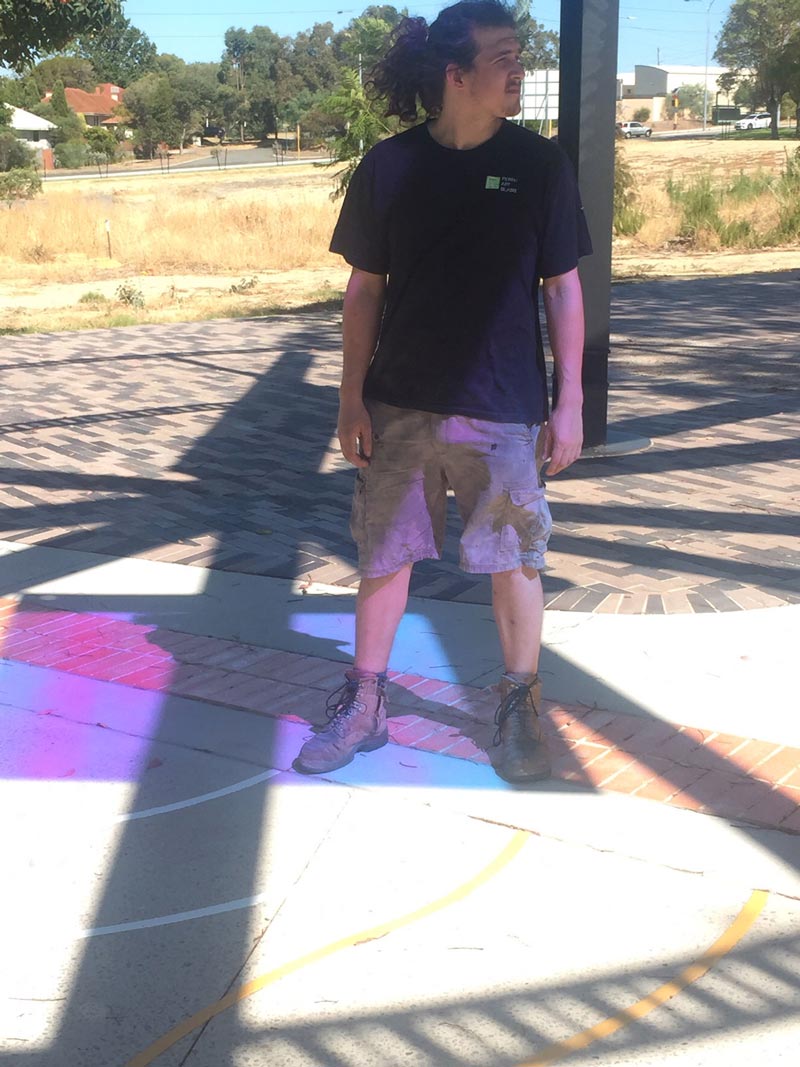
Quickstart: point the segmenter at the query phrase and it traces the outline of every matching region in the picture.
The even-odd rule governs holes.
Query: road
[[[331,158],[326,156],[296,158],[289,153],[281,162],[276,161],[273,149],[227,149],[223,148],[220,160],[213,156],[189,158],[184,162],[176,162],[172,156],[168,165],[143,165],[142,169],[130,170],[109,169],[106,173],[99,173],[95,168],[65,173],[47,172],[46,182],[97,180],[98,176],[119,179],[149,177],[162,178],[174,173],[206,172],[210,169],[237,170],[256,168],[272,168],[278,166],[292,166],[327,163]]]

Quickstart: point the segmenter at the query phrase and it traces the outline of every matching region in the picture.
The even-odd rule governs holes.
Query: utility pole
[[[710,13],[715,0],[710,0],[706,12],[705,54],[704,73],[703,123],[703,130],[705,131],[707,127],[708,109],[708,86],[710,39]],[[693,0],[685,0],[685,2],[693,2]]]
[[[558,140],[572,161],[580,182],[587,221],[595,253],[580,262],[580,274],[583,284],[586,324],[583,377],[584,395],[584,440],[587,447],[607,444],[608,364],[610,345],[611,250],[613,210],[614,153],[619,0],[562,0]]]

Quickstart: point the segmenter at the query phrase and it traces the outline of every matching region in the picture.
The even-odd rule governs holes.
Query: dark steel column
[[[580,269],[586,310],[586,343],[584,353],[584,433],[586,446],[603,445],[607,440],[608,358],[609,354],[614,157],[619,0],[561,0],[560,83],[558,141],[573,161],[579,179],[584,206],[595,253],[582,261]]]

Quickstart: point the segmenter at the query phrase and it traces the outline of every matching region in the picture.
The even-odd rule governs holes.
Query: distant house
[[[11,113],[11,128],[16,136],[27,143],[36,151],[44,165],[52,168],[52,147],[47,135],[49,131],[56,128],[55,124],[47,120],[20,108],[5,104]]]
[[[715,66],[686,66],[666,65],[656,66],[637,64],[633,73],[622,73],[617,76],[617,118],[624,120],[632,119],[635,111],[644,106],[650,111],[650,121],[661,121],[667,117],[667,106],[673,93],[684,85],[699,85],[707,89],[709,115],[714,104],[732,104],[732,95],[720,89],[718,81],[721,75],[728,73],[727,68]]]
[[[120,124],[120,119],[113,113],[123,100],[124,88],[110,83],[101,83],[92,93],[74,88],[64,88],[68,107],[77,114],[82,115],[88,126],[99,126],[114,127]],[[49,102],[52,96],[52,91],[45,94],[44,101]]]

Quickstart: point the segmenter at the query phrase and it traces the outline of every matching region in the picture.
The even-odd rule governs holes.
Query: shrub
[[[779,203],[779,219],[777,224],[767,236],[771,243],[777,244],[795,240],[800,236],[800,147],[797,147],[791,158],[787,152],[783,172],[773,188]]]
[[[82,142],[65,142],[55,146],[53,153],[56,166],[65,169],[77,169],[86,166],[90,160],[90,152],[88,146]]]
[[[720,195],[712,188],[710,180],[705,176],[686,185],[669,179],[665,187],[670,199],[682,208],[682,215],[679,236],[688,241],[695,242],[704,230],[720,235],[724,225],[719,213]]]
[[[54,257],[51,251],[40,241],[36,241],[31,245],[27,246],[23,251],[24,258],[31,262],[40,263],[52,260]]]
[[[7,172],[13,170],[29,168],[33,166],[35,157],[33,151],[11,131],[3,130],[0,134],[0,172]]]
[[[23,168],[10,170],[4,173],[0,173],[0,199],[10,205],[13,200],[30,199],[41,191],[41,180],[37,172],[32,169]]]
[[[740,172],[738,176],[724,189],[724,196],[737,202],[742,202],[756,198],[769,189],[773,183],[773,177],[759,172],[753,176]]]
[[[237,283],[232,284],[229,291],[234,294],[242,294],[256,287],[258,283],[258,278],[254,276],[249,278],[243,278]]]
[[[117,142],[115,136],[109,129],[102,127],[89,127],[86,131],[86,140],[92,152],[104,160],[112,161],[115,157],[117,149]]]
[[[82,294],[78,301],[79,304],[99,304],[108,302],[106,297],[101,293],[97,291],[87,291],[86,293]]]
[[[613,230],[618,235],[632,236],[640,229],[645,220],[644,213],[637,208],[638,198],[634,186],[634,178],[630,165],[625,157],[621,140],[615,141],[615,160],[613,202]]]
[[[137,288],[131,283],[124,283],[117,288],[116,293],[117,300],[121,303],[131,307],[141,308],[145,306],[145,302],[144,295],[141,290]]]
[[[643,123],[646,123],[650,117],[650,109],[645,107],[641,107],[634,112],[633,116],[633,120]]]

